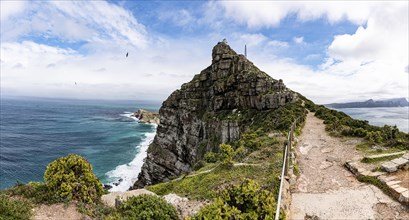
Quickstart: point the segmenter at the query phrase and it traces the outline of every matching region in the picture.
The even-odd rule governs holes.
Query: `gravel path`
[[[307,117],[306,123],[297,145],[296,154],[301,173],[292,192],[292,202],[290,208],[290,219],[304,219],[306,215],[318,217],[320,219],[409,219],[409,213],[407,209],[387,196],[380,190],[377,187],[359,182],[350,172],[345,169],[343,165],[346,160],[359,160],[363,156],[354,148],[360,140],[352,139],[344,139],[331,137],[325,131],[325,126],[322,121],[314,116],[313,113],[309,113]]]

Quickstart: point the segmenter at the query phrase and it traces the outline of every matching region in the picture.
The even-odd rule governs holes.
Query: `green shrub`
[[[373,143],[381,143],[382,141],[382,135],[380,131],[372,131],[367,133],[366,139]]]
[[[206,219],[223,220],[240,219],[240,216],[241,212],[235,207],[233,207],[225,203],[221,198],[216,198],[214,202],[206,206],[199,211],[196,215],[191,218],[191,220],[204,220]]]
[[[47,166],[44,176],[46,182],[46,186],[54,193],[62,199],[71,200],[72,199],[87,203],[93,203],[99,200],[104,191],[101,183],[92,171],[92,167],[86,159],[78,155],[71,154],[69,155],[55,160]]]
[[[207,152],[204,157],[204,160],[209,163],[213,163],[217,162],[219,158],[218,159],[218,154],[214,152]]]
[[[221,196],[214,201],[214,203],[208,205],[201,209],[192,219],[259,219],[272,219],[274,216],[276,203],[272,193],[261,189],[259,185],[253,180],[246,179],[241,183],[234,186],[229,186],[221,192]]]
[[[232,159],[234,152],[234,150],[231,145],[225,144],[220,144],[220,159],[221,159],[223,164],[226,165],[232,165],[233,163]]]
[[[235,156],[233,156],[235,160],[239,161],[243,159],[245,159],[243,158],[247,155],[247,151],[245,147],[241,146],[235,150],[234,155]]]
[[[168,203],[163,199],[157,196],[153,195],[148,195],[144,195],[136,196],[129,197],[127,201],[123,202],[117,209],[117,216],[120,216],[120,219],[178,219],[178,216],[176,210],[172,205]]]
[[[194,170],[192,171],[196,171],[200,169],[206,165],[206,162],[202,160],[199,161],[194,165],[192,169]]]
[[[31,210],[33,206],[29,201],[20,199],[12,198],[7,195],[4,194],[0,194],[0,219],[3,220],[19,220],[30,219],[31,214]]]
[[[20,183],[18,183],[13,187],[6,190],[6,193],[12,196],[16,195],[25,197],[26,198],[31,200],[35,203],[43,203],[48,204],[60,202],[62,201],[60,197],[57,196],[50,190],[48,188],[44,183],[38,182],[29,182],[29,183],[25,185]]]

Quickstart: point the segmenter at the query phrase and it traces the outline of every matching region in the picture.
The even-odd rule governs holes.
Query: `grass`
[[[204,120],[233,121],[237,121],[240,125],[244,127],[240,140],[230,143],[235,153],[234,160],[250,164],[260,164],[256,166],[252,165],[234,166],[232,167],[220,165],[220,160],[215,163],[206,163],[200,162],[200,166],[196,166],[197,170],[191,173],[198,175],[190,176],[186,176],[166,182],[146,187],[149,190],[161,195],[173,193],[192,199],[203,200],[207,200],[215,198],[220,190],[227,185],[234,184],[246,178],[253,180],[260,184],[262,188],[271,192],[276,196],[278,192],[279,184],[279,177],[281,172],[283,155],[283,149],[288,130],[295,119],[302,116],[295,132],[299,134],[304,123],[307,111],[301,104],[301,100],[295,103],[291,103],[276,109],[261,111],[251,109],[241,110],[233,114],[231,111],[222,111],[215,113],[207,113],[203,115]],[[279,134],[272,137],[267,135],[272,132]],[[236,156],[239,150],[244,155],[239,157]],[[200,172],[213,169],[211,172],[201,173]]]
[[[33,203],[30,201],[26,199],[22,198],[12,197],[6,194],[2,193],[0,195],[0,219],[3,220],[21,220],[30,219],[32,212]]]
[[[380,189],[386,194],[392,197],[393,197],[387,185],[375,177],[371,176],[364,176],[360,175],[356,178],[361,182],[363,182],[371,184],[376,186]]]
[[[366,163],[375,163],[389,160],[393,160],[393,159],[401,157],[404,154],[402,153],[403,154],[388,156],[376,158],[370,158],[364,157],[361,161],[361,162]]]
[[[181,196],[187,197],[191,199],[203,200],[206,199],[212,199],[216,197],[218,190],[221,190],[225,185],[234,183],[241,179],[247,178],[255,180],[265,188],[273,189],[272,185],[268,184],[268,178],[274,178],[277,173],[277,169],[273,170],[274,165],[270,163],[270,166],[251,166],[249,165],[237,166],[230,168],[223,166],[216,167],[212,172],[199,174],[191,177],[185,177],[179,180],[173,180],[168,182],[162,183],[147,187],[147,189],[154,192],[159,195],[165,195],[171,193],[175,193]]]
[[[372,143],[364,142],[362,143],[357,145],[356,148],[358,150],[368,155],[373,155],[384,154],[400,152],[405,151],[405,148],[403,147],[398,147],[400,146],[390,148],[386,147],[378,146],[374,147]]]
[[[44,183],[36,182],[31,182],[27,184],[18,183],[13,187],[9,188],[5,190],[0,191],[0,201],[1,205],[0,210],[0,220],[17,219],[29,219],[32,214],[31,209],[37,205],[42,204],[48,204],[63,203],[68,206],[69,200],[64,200],[58,197],[48,189]],[[103,204],[101,202],[97,202],[92,204],[87,204],[80,202],[77,203],[77,209],[79,212],[98,219],[104,219],[104,217],[112,213],[112,209],[107,207]],[[29,211],[27,211],[27,207],[29,207]]]

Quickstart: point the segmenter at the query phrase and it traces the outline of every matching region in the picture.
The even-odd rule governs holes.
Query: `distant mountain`
[[[393,98],[395,99],[390,99],[374,101],[373,99],[370,99],[366,101],[362,102],[358,102],[340,103],[335,103],[327,104],[324,106],[335,108],[364,108],[385,107],[398,107],[409,106],[409,102],[404,98]]]

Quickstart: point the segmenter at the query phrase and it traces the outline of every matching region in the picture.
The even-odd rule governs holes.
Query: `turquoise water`
[[[335,109],[341,111],[347,114],[353,118],[363,120],[367,120],[370,124],[378,126],[389,125],[395,125],[402,131],[409,133],[409,107],[382,107],[380,108],[349,108]]]
[[[123,179],[119,186],[114,186],[113,190],[126,191],[132,183],[136,179],[141,167],[147,146],[154,136],[156,129],[153,125],[137,123],[135,118],[130,117],[130,113],[140,108],[157,111],[159,107],[159,103],[154,103],[131,101],[94,101],[39,99],[11,99],[1,98],[0,141],[0,189],[12,186],[18,181],[24,183],[31,181],[43,181],[43,174],[48,164],[59,157],[72,153],[79,154],[87,158],[92,165],[94,173],[100,178],[102,182],[108,184]]]

